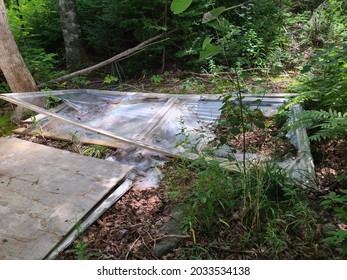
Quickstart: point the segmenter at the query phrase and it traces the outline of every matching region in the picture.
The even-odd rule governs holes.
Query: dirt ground
[[[167,202],[167,198],[164,189],[145,189],[133,188],[127,193],[120,200],[103,215],[78,239],[57,258],[60,259],[77,259],[77,253],[72,249],[77,247],[78,241],[87,244],[84,254],[90,255],[90,259],[117,259],[121,260],[130,259],[157,259],[154,247],[157,242],[166,237],[160,231],[164,224],[170,221],[170,206]]]
[[[347,140],[331,140],[327,141],[317,144],[315,143],[311,144],[311,148],[313,156],[316,162],[315,166],[317,181],[318,185],[323,192],[335,191],[340,188],[347,188]]]

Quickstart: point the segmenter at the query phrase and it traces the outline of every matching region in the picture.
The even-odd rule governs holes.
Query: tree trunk
[[[75,0],[59,0],[60,18],[65,47],[66,58],[66,62],[67,66],[76,66],[79,64],[84,64],[87,60],[87,55],[83,45],[81,28],[78,21],[77,15],[76,4]]]
[[[0,67],[10,88],[12,92],[24,92],[37,91],[37,87],[35,82],[31,74],[25,64],[19,51],[10,28],[6,12],[4,1],[0,0]]]

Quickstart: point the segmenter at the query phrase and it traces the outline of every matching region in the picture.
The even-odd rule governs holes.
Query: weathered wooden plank
[[[38,136],[42,136],[48,139],[59,140],[71,142],[73,140],[72,139],[71,135],[52,132],[53,131],[47,131],[43,128],[41,132],[39,129],[21,127],[14,130],[13,129],[13,133],[17,134],[26,135]],[[84,144],[95,145],[99,145],[108,147],[113,148],[119,148],[122,144],[122,142],[117,141],[113,139],[99,139],[81,136],[79,139],[80,143]]]
[[[132,168],[132,166],[119,164],[84,156],[13,138],[0,138],[0,243],[0,259],[43,259],[54,247],[74,226],[80,220],[100,201],[104,199]]]
[[[70,232],[61,242],[57,244],[53,250],[46,255],[44,259],[53,259],[57,257],[61,252],[73,242],[78,235],[85,230],[94,222],[108,209],[122,197],[132,186],[132,181],[127,179],[106,199],[99,205],[96,208],[85,220],[80,223],[79,227]]]
[[[33,123],[34,121],[38,122],[46,118],[47,118],[47,116],[43,114],[38,114],[34,116],[22,121],[22,123]],[[50,109],[47,111],[51,111],[57,113],[63,109],[66,108],[67,105],[65,104],[61,104],[56,107]]]

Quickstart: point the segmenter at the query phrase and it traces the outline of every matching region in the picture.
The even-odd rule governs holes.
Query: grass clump
[[[176,161],[168,170],[163,182],[168,186],[168,192],[174,192],[173,202],[182,203],[185,210],[182,226],[192,237],[191,243],[187,243],[183,249],[184,258],[244,258],[243,252],[252,252],[251,258],[281,259],[294,258],[317,258],[326,253],[325,245],[320,242],[321,238],[317,229],[318,218],[315,213],[310,209],[309,204],[304,195],[305,190],[294,181],[286,176],[285,171],[274,162],[250,162],[246,171],[242,172],[231,172],[221,167],[217,161],[200,158],[193,162]],[[231,253],[225,247],[242,253],[233,255],[220,253],[224,251]]]
[[[84,155],[101,159],[103,159],[109,154],[110,150],[110,148],[104,146],[98,145],[89,145],[81,150],[80,152],[83,156]]]

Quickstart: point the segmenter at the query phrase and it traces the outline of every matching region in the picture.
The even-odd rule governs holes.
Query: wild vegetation
[[[285,130],[307,125],[318,177],[316,189],[309,189],[290,179],[275,161],[247,163],[244,156],[237,173],[225,170],[207,154],[201,154],[195,162],[178,160],[168,164],[162,184],[171,203],[185,209],[181,226],[191,237],[182,243],[172,258],[303,259],[339,259],[347,257],[347,168],[342,165],[347,149],[347,2],[337,0],[259,0],[255,1],[233,0],[195,0],[191,1],[161,0],[128,0],[122,1],[74,0],[86,55],[82,62],[68,63],[58,1],[52,0],[6,0],[7,14],[16,43],[25,62],[37,84],[44,83],[68,73],[102,61],[159,34],[164,34],[163,39],[123,59],[91,73],[77,76],[66,82],[50,84],[49,88],[92,87],[122,90],[155,91],[171,93],[224,93],[223,119],[217,124],[225,129],[216,136],[220,145],[227,144],[237,138],[244,153],[250,148],[245,144],[249,133],[274,127]],[[268,120],[243,104],[243,93],[279,92],[297,93],[274,119]],[[0,100],[0,136],[8,134],[14,127],[10,120],[11,107]],[[304,107],[298,122],[291,126],[284,124],[290,107],[298,104]],[[106,147],[92,146],[78,150],[81,154],[103,158],[108,151]],[[73,252],[80,258],[90,257],[85,243],[79,242]],[[0,92],[8,92],[11,87],[0,71]],[[231,103],[231,97],[236,98],[238,105]]]

